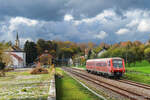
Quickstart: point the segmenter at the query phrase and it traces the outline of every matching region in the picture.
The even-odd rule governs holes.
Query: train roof
[[[87,62],[94,61],[99,61],[102,60],[100,61],[104,60],[117,59],[123,59],[119,57],[114,57],[112,58],[105,58],[95,59],[91,59],[87,60]]]

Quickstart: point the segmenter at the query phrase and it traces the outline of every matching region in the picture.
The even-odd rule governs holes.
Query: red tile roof
[[[15,57],[19,62],[24,60],[22,58],[15,54],[11,53],[11,55]]]

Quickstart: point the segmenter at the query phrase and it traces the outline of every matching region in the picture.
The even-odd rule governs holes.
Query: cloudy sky
[[[132,41],[139,40],[143,42],[147,41],[150,37],[150,0],[0,0],[0,40],[10,41],[10,39],[13,43],[16,36],[16,32],[18,31],[22,44],[27,40],[36,41],[41,38],[48,40],[61,40],[65,41],[67,40],[77,42],[88,42],[90,41],[98,44],[101,42],[113,43],[117,42],[130,40]]]

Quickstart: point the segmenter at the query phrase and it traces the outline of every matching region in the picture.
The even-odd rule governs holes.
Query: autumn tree
[[[5,42],[7,43],[0,43],[0,61],[6,64],[6,66],[8,66],[12,64],[12,59],[10,55],[10,53],[7,53],[4,51],[8,50],[8,49],[10,46],[9,42]]]
[[[2,62],[5,63],[6,66],[9,66],[13,64],[12,58],[10,54],[11,53],[3,53],[1,54],[2,60]]]
[[[73,53],[73,50],[70,48],[61,48],[61,52],[64,58],[71,58]]]
[[[0,76],[5,76],[4,68],[7,67],[5,66],[10,64],[12,60],[10,55],[6,53],[5,54],[6,49],[7,51],[10,46],[8,42],[2,42],[4,43],[0,43]]]
[[[88,44],[86,43],[78,43],[78,45],[80,48],[83,53],[87,47],[88,49]]]
[[[37,47],[38,55],[42,54],[46,49],[47,51],[48,46],[46,46],[45,40],[41,39],[40,38],[37,42],[36,46],[37,44]]]
[[[89,49],[93,49],[96,45],[92,42],[88,42],[88,47]]]
[[[143,44],[139,41],[137,40],[133,42],[134,47],[135,46],[139,46]]]
[[[109,49],[110,45],[106,43],[102,42],[101,42],[99,46],[101,47],[99,48],[108,49]]]

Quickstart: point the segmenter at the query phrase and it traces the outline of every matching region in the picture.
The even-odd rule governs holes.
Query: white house
[[[105,52],[106,52],[106,49],[102,49],[98,54],[98,58],[99,57]]]
[[[68,61],[68,65],[71,66],[73,65],[73,61],[71,57]]]
[[[12,65],[10,66],[13,66],[15,68],[22,68],[26,66],[26,54],[19,46],[20,42],[19,39],[18,34],[17,34],[15,42],[16,42],[15,45],[11,46],[7,51],[4,51],[11,56],[12,60]]]

